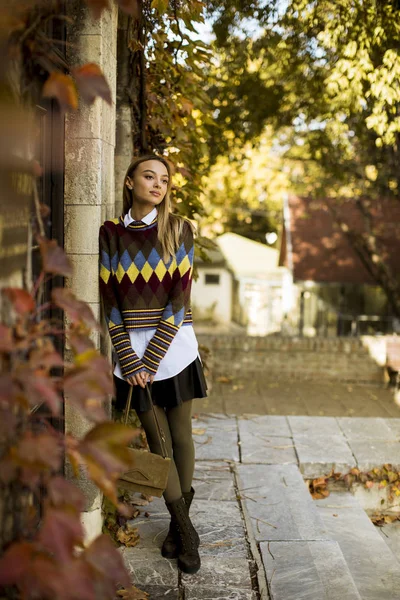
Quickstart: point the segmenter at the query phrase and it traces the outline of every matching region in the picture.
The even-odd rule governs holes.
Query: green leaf
[[[160,16],[161,15],[162,15],[167,11],[169,3],[169,0],[152,0],[151,4],[151,8],[157,10]]]

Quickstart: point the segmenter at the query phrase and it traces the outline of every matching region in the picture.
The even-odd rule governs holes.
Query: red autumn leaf
[[[84,302],[77,299],[75,295],[70,289],[64,288],[54,288],[52,291],[52,299],[54,303],[65,311],[72,322],[75,323],[84,322],[90,327],[100,330],[100,327],[96,320],[90,307]]]
[[[72,266],[63,249],[57,244],[56,240],[52,240],[42,237],[39,240],[40,251],[43,263],[44,272],[68,276],[72,275]]]
[[[2,324],[0,324],[0,352],[6,353],[10,352],[14,349],[15,345],[14,341],[13,343],[12,329]]]
[[[369,488],[369,489],[374,487],[374,482],[372,481],[367,481],[365,484],[366,487]]]
[[[23,289],[17,288],[4,288],[2,291],[11,302],[15,311],[21,315],[32,312],[35,308],[35,303],[34,299],[29,292]]]
[[[0,375],[0,400],[2,403],[9,404],[13,403],[15,401],[15,397],[18,392],[18,389],[11,375],[7,373]]]
[[[29,357],[29,365],[32,370],[39,369],[44,369],[48,370],[55,367],[64,367],[64,362],[62,357],[56,350],[46,349],[39,348],[32,351]]]
[[[30,370],[20,372],[20,379],[26,396],[31,406],[36,406],[46,402],[53,415],[59,415],[62,400],[57,390],[55,381],[51,378],[45,375],[37,374]]]
[[[43,546],[61,562],[66,562],[73,557],[73,551],[75,546],[83,544],[84,534],[83,528],[78,514],[72,514],[64,510],[51,507],[46,510],[40,530],[38,540]]]
[[[0,560],[0,585],[16,585],[21,592],[24,598],[62,598],[63,584],[60,578],[60,571],[54,560],[47,554],[43,553],[36,543],[22,542],[11,545]]]
[[[51,505],[58,508],[67,506],[72,507],[79,513],[84,510],[86,500],[83,493],[76,485],[60,476],[58,476],[51,479],[47,487],[47,498]]]
[[[117,2],[120,8],[126,13],[131,15],[132,17],[137,18],[140,16],[140,8],[138,0],[117,0]]]
[[[91,566],[102,582],[108,582],[110,594],[115,593],[118,584],[127,587],[130,583],[130,578],[123,561],[122,555],[113,544],[108,535],[101,535],[95,539],[89,547],[85,551],[85,559]]]
[[[21,480],[27,485],[34,488],[39,482],[41,477],[45,472],[52,471],[56,471],[61,467],[62,453],[62,449],[56,436],[49,433],[43,433],[36,435],[29,431],[26,431],[19,440],[17,445],[11,449],[11,459],[21,470]]]
[[[87,467],[90,478],[118,508],[123,515],[130,516],[132,511],[126,506],[118,503],[116,483],[121,473],[129,469],[132,465],[132,456],[127,445],[138,431],[118,423],[107,422],[99,424],[88,433],[82,441],[67,440],[67,451],[72,461],[85,463]]]
[[[94,348],[95,347],[93,341],[88,337],[84,335],[81,335],[77,333],[73,333],[68,336],[68,340],[70,345],[72,349],[75,354],[81,354],[85,352]]]
[[[86,0],[86,4],[87,4],[94,18],[96,19],[100,18],[101,15],[104,9],[108,10],[110,7],[109,0]]]
[[[108,373],[96,373],[88,369],[76,369],[67,374],[64,379],[64,390],[69,402],[76,406],[80,412],[89,419],[95,422],[101,422],[107,420],[108,416],[104,406],[105,399],[109,393],[112,393],[112,383],[110,384]]]
[[[103,596],[99,596],[98,592],[102,582],[97,586],[94,580],[93,571],[91,567],[84,558],[83,553],[80,556],[62,565],[62,570],[59,576],[62,582],[63,589],[59,596],[57,594],[57,600],[82,600],[96,600],[100,597],[105,600]],[[96,594],[95,587],[97,587],[97,596]]]
[[[52,72],[44,84],[42,93],[43,97],[51,97],[57,99],[62,110],[72,109],[76,110],[78,106],[78,96],[74,82],[70,75],[64,74],[57,71],[56,72]]]
[[[111,90],[99,66],[94,63],[88,63],[80,67],[73,69],[72,73],[76,81],[79,91],[83,98],[88,104],[92,104],[98,95],[109,104],[112,104]]]

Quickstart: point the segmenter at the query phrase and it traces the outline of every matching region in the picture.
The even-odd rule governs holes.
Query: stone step
[[[254,536],[257,542],[268,541],[314,541],[329,540],[326,530],[297,466],[292,464],[277,465],[242,464],[236,466],[238,475],[239,493],[251,523]]]
[[[349,492],[332,492],[326,499],[314,501],[319,514],[322,519],[328,535],[339,544],[342,553],[362,600],[394,600],[400,597],[400,563],[373,524],[354,496]]]
[[[264,542],[260,544],[260,548],[272,600],[362,600],[358,592],[343,556],[338,543],[334,541],[286,541],[284,542]]]

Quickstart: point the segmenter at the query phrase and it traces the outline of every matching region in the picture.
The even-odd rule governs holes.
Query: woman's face
[[[157,160],[148,160],[139,164],[131,176],[126,178],[126,186],[133,192],[133,202],[155,206],[161,203],[167,193],[169,177],[167,167],[161,162]]]

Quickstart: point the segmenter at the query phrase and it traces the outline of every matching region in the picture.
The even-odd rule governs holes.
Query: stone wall
[[[68,113],[66,121],[65,168],[65,249],[74,267],[74,275],[67,283],[77,296],[89,304],[96,317],[100,319],[100,303],[98,283],[98,240],[99,228],[103,221],[115,216],[115,195],[114,162],[116,122],[116,87],[118,10],[114,2],[110,11],[104,11],[100,20],[93,20],[83,2],[73,0],[67,4],[72,23],[68,27],[67,61],[71,67],[91,62],[99,64],[111,88],[112,106],[98,98],[91,107],[81,102],[77,113]],[[101,498],[97,488],[83,476],[77,481],[86,494],[86,510],[82,518],[88,538],[98,535],[102,528],[101,507]],[[66,397],[65,417],[66,430],[83,437],[90,425],[69,404]],[[100,335],[95,333],[94,342],[100,348]]]
[[[286,338],[277,336],[255,337],[240,335],[210,335],[198,334],[198,342],[210,349],[211,355],[208,360],[211,370],[211,380],[216,381],[219,377],[235,378],[239,374],[246,379],[260,378],[271,381],[288,377],[296,379],[378,383],[383,383],[383,368],[371,356],[362,339],[336,338]]]

